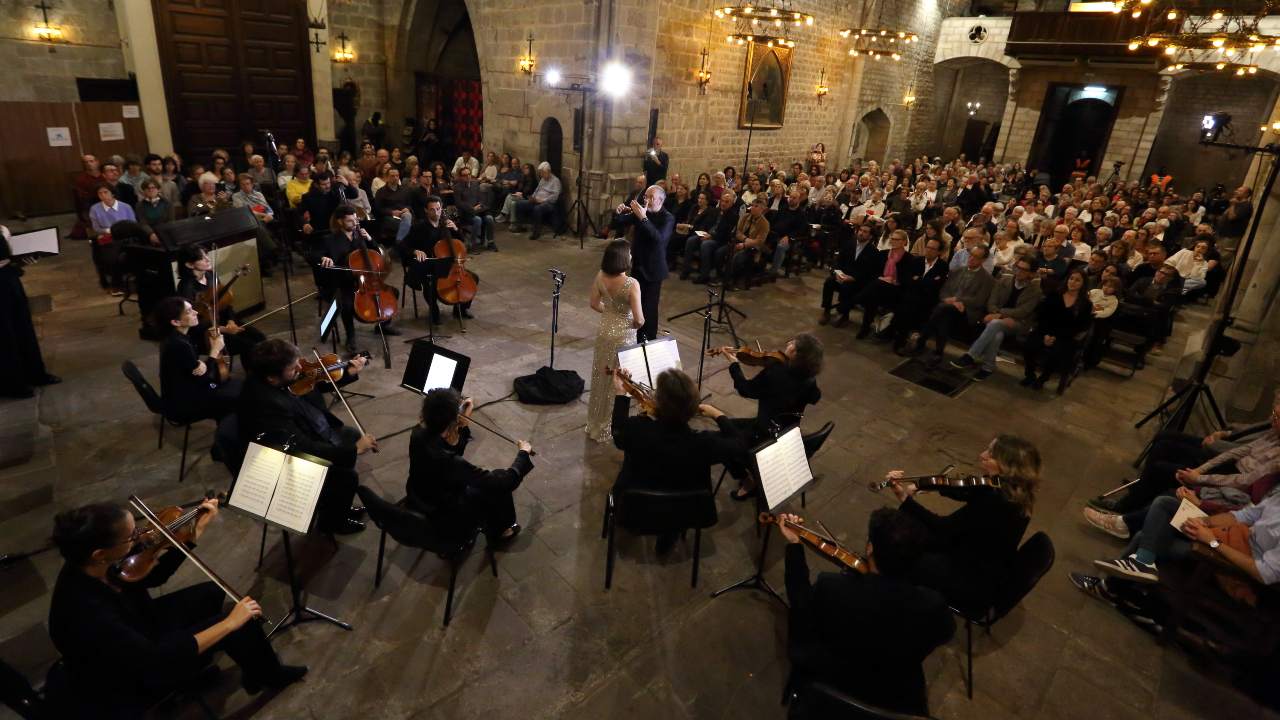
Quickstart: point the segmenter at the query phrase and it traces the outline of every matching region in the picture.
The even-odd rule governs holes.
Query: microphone
[[[557,268],[548,268],[548,272],[556,276],[562,277],[566,277],[567,275],[565,272]]]

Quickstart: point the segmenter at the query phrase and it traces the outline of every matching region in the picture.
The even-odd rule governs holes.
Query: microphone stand
[[[556,337],[558,330],[558,321],[560,297],[562,287],[567,277],[566,273],[557,268],[551,268],[547,271],[551,273],[554,285],[552,295],[552,313],[550,347],[550,361],[548,367],[554,370],[555,345]]]

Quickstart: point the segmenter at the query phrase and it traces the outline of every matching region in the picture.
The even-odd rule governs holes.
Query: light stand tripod
[[[711,320],[711,309],[718,295],[714,288],[707,287],[707,302],[704,310],[700,313],[703,318],[703,328],[699,356],[698,385],[699,394],[701,392],[704,375],[705,359],[710,348]]]
[[[1242,244],[1227,279],[1225,295],[1210,325],[1204,356],[1189,383],[1134,424],[1137,429],[1173,408],[1161,430],[1184,431],[1198,403],[1202,400],[1207,403],[1219,427],[1225,425],[1225,420],[1208,384],[1208,380],[1214,361],[1223,353],[1228,341],[1226,331],[1234,322],[1233,311],[1253,243],[1263,219],[1265,206],[1274,188],[1280,168],[1280,145],[1273,143],[1262,146],[1251,146],[1203,139],[1200,144],[1270,156],[1271,162],[1261,195],[1252,217],[1249,230]],[[1133,464],[1139,467],[1150,452],[1155,441],[1153,437]]]
[[[598,230],[590,215],[584,200],[589,189],[584,168],[587,145],[586,131],[587,119],[587,94],[595,91],[595,87],[582,83],[573,83],[570,89],[580,93],[580,116],[583,128],[582,146],[578,153],[578,160],[575,197],[568,210],[568,215],[574,218],[581,250],[585,247],[586,228],[590,228],[593,235],[598,235]]]

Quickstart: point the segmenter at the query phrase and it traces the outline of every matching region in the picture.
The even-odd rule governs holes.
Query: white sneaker
[[[1136,553],[1124,558],[1112,560],[1095,560],[1094,565],[1108,572],[1126,577],[1130,579],[1154,583],[1159,581],[1158,572],[1156,565],[1142,563],[1137,560]]]
[[[1120,539],[1126,540],[1130,538],[1130,532],[1121,515],[1109,513],[1105,513],[1087,506],[1083,511],[1084,516],[1087,522],[1096,528],[1108,534]]]
[[[499,214],[495,219],[495,223],[507,223],[507,217],[503,214]]]

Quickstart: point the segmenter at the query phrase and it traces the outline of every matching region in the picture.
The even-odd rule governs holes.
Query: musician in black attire
[[[318,266],[318,278],[320,295],[325,305],[336,298],[346,334],[346,347],[349,352],[354,352],[356,348],[354,321],[354,297],[357,281],[357,274],[349,271],[349,255],[355,251],[366,251],[372,256],[381,252],[365,230],[359,227],[355,209],[350,206],[344,205],[334,211],[330,233],[320,239],[312,248],[310,260],[314,266]],[[384,335],[399,335],[400,331],[394,328],[389,320],[380,324]]]
[[[615,446],[624,452],[622,466],[612,492],[619,503],[624,503],[627,489],[688,490],[702,488],[711,489],[710,469],[712,465],[744,461],[744,452],[735,423],[722,412],[710,404],[700,404],[696,385],[688,375],[679,370],[669,369],[655,379],[653,415],[629,416],[630,400],[621,377],[629,377],[626,370],[617,370],[614,375],[615,401],[611,426]],[[689,427],[690,420],[700,414],[712,417],[719,427],[719,432],[696,430]],[[658,538],[657,547],[659,554],[665,554],[674,544],[676,537],[664,535]]]
[[[464,399],[453,388],[440,388],[429,391],[423,401],[419,425],[412,432],[410,443],[410,465],[407,489],[409,506],[427,516],[429,527],[446,536],[468,539],[478,526],[491,544],[511,540],[521,529],[517,522],[513,493],[533,467],[531,459],[532,447],[526,440],[517,442],[517,453],[510,467],[485,471],[462,458],[472,434],[468,423],[473,407],[471,398]]]
[[[292,394],[288,386],[298,377],[301,366],[298,348],[281,339],[269,339],[256,347],[246,363],[249,375],[244,385],[237,408],[240,440],[246,444],[264,433],[268,442],[288,443],[293,449],[331,461],[316,510],[318,528],[324,532],[346,534],[362,531],[365,525],[358,520],[364,509],[351,506],[358,482],[355,464],[358,455],[377,449],[376,439],[344,424],[325,409],[323,393],[331,389],[329,383],[322,379],[309,394],[301,397]],[[367,361],[362,356],[349,360],[343,379],[336,382],[340,387],[355,381]]]
[[[830,314],[833,306],[838,308],[837,328],[848,324],[848,315],[858,294],[871,282],[877,278],[884,265],[884,255],[876,247],[873,228],[865,222],[854,229],[852,236],[842,233],[837,254],[836,266],[825,281],[822,291],[822,309],[818,323],[823,326],[830,322]],[[833,304],[834,296],[839,293],[838,305]]]
[[[61,382],[60,378],[47,372],[32,321],[31,310],[21,279],[23,259],[14,258],[9,241],[9,230],[0,224],[0,396],[27,398],[34,396],[33,386],[51,385]]]
[[[724,348],[720,352],[731,360],[729,370],[736,391],[744,398],[757,400],[757,416],[753,419],[734,419],[732,423],[750,448],[771,436],[774,431],[796,424],[801,420],[805,407],[818,402],[822,396],[815,379],[823,367],[824,350],[821,341],[814,335],[803,332],[788,342],[782,352],[787,359],[785,363],[769,363],[751,379],[746,377],[738,361],[735,348]],[[730,471],[740,485],[730,496],[736,500],[745,500],[755,496],[757,491],[744,467],[737,464],[729,464]]]
[[[243,687],[252,694],[264,688],[279,689],[303,678],[307,668],[282,665],[257,622],[263,611],[255,600],[245,596],[226,613],[224,592],[208,581],[154,599],[147,590],[165,584],[186,558],[174,548],[165,551],[149,574],[135,584],[118,579],[113,567],[132,552],[136,530],[142,530],[129,511],[114,503],[97,503],[60,513],[54,520],[53,540],[65,561],[53,589],[48,622],[51,639],[61,655],[66,675],[52,678],[45,691],[56,708],[49,717],[136,718],[211,661],[213,653],[222,649],[241,667]],[[199,538],[218,511],[216,500],[206,500],[195,526],[195,539]]]
[[[439,277],[446,277],[450,270],[450,260],[446,258],[435,259],[435,246],[439,241],[459,238],[459,229],[453,220],[443,217],[443,201],[439,196],[431,195],[426,198],[424,220],[413,222],[409,231],[397,247],[406,273],[405,284],[412,289],[424,292],[430,311],[430,321],[433,325],[441,322],[436,282]],[[470,319],[471,301],[454,308],[454,314]],[[475,273],[466,270],[478,283],[479,279]]]
[[[160,348],[161,397],[166,417],[179,422],[185,422],[208,418],[219,419],[235,410],[243,381],[229,378],[218,361],[224,350],[224,338],[221,334],[213,340],[207,355],[201,356],[192,335],[200,326],[200,319],[188,301],[181,297],[173,296],[159,302],[153,312],[154,325],[159,332],[165,333]]]
[[[640,283],[642,308],[646,322],[637,332],[637,339],[655,340],[657,336],[661,287],[668,274],[667,249],[674,229],[675,221],[672,215],[664,209],[666,192],[661,186],[652,185],[643,194],[643,204],[638,200],[632,200],[627,221],[634,229],[632,240],[632,276]]]
[[[345,196],[340,188],[334,186],[332,175],[326,171],[313,175],[311,187],[301,198],[297,209],[298,227],[307,240],[308,248],[321,244],[330,231],[330,222],[336,209],[344,203]]]
[[[993,593],[1008,573],[1030,519],[1039,482],[1040,454],[1033,444],[1017,436],[999,434],[978,458],[983,477],[999,476],[1000,487],[980,486],[939,490],[940,495],[965,504],[950,515],[940,516],[915,501],[916,484],[902,480],[903,472],[895,469],[886,476],[903,512],[921,521],[929,532],[925,551],[909,575],[916,584],[935,589],[945,597],[949,605],[977,618],[989,608]]]
[[[213,273],[211,259],[200,245],[185,245],[180,252],[179,280],[177,294],[194,305],[200,300],[209,300],[211,288],[218,288],[219,278]],[[234,319],[235,310],[232,305],[218,310],[218,320],[222,335],[225,339],[227,352],[231,355],[242,355],[267,337],[255,327],[240,327]],[[205,339],[209,327],[204,318],[200,318],[200,323],[192,334],[191,339],[207,350]]]
[[[858,700],[890,711],[928,716],[928,697],[922,664],[935,648],[951,640],[956,624],[941,594],[914,584],[907,578],[923,551],[926,533],[920,522],[900,511],[879,507],[870,517],[865,554],[870,570],[867,574],[822,572],[812,586],[804,548],[798,535],[784,524],[778,526],[786,541],[785,577],[789,610],[788,654],[792,665],[788,686],[792,689],[789,717],[793,720],[832,720],[859,717],[846,706],[810,689],[817,681]],[[795,515],[783,515],[787,521],[801,522]],[[878,621],[892,615],[892,622]]]

